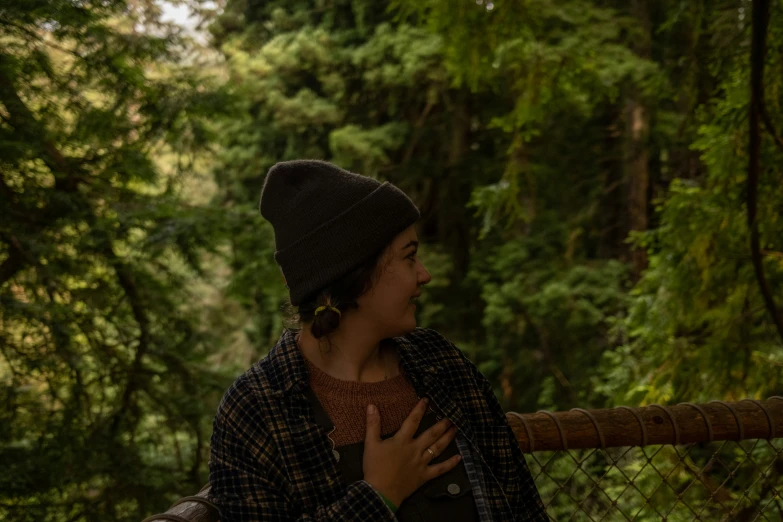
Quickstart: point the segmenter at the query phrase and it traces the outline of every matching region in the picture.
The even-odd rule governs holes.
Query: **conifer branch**
[[[119,283],[130,303],[132,313],[139,328],[138,346],[128,374],[127,382],[120,401],[120,405],[113,417],[110,431],[113,436],[117,435],[120,425],[120,420],[127,410],[134,394],[140,387],[140,375],[142,371],[142,362],[150,347],[150,338],[149,321],[132,274],[127,264],[123,263],[115,254],[109,242],[104,252],[110,263],[113,267]]]
[[[85,58],[74,50],[64,48],[42,37],[38,34],[25,27],[0,18],[0,25],[11,27],[27,35],[36,41],[54,49],[73,56],[83,60]]]
[[[6,121],[23,137],[40,146],[42,154],[40,155],[41,159],[55,175],[55,189],[70,192],[75,191],[79,178],[71,167],[69,160],[48,137],[46,129],[38,120],[19,95],[12,79],[6,72],[10,65],[10,60],[7,55],[0,53],[0,102],[5,106],[7,113]]]

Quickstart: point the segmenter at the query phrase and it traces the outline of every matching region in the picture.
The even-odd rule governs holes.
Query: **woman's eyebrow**
[[[414,240],[412,240],[401,249],[404,250],[412,246],[416,248],[418,248],[419,244],[419,242]]]

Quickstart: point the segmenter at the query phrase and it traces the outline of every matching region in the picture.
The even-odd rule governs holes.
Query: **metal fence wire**
[[[675,522],[698,521],[783,521],[783,439],[757,440],[726,441],[675,446],[666,445],[538,452],[527,455],[527,460],[550,518],[557,521],[666,521]]]
[[[536,414],[508,414],[551,520],[559,521],[667,521],[671,522],[714,521],[748,522],[753,521],[783,522],[783,441],[780,431],[783,426],[783,400],[774,396],[766,401],[745,400],[737,404],[718,401],[699,405],[687,403],[666,408],[658,405],[634,409],[623,407],[606,410],[574,410],[556,413],[541,411]]]

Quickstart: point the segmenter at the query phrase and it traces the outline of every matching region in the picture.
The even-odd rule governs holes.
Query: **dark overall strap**
[[[318,425],[324,428],[328,431],[330,431],[335,427],[322,405],[313,391],[311,387],[307,386],[303,391],[304,395],[310,403],[314,411],[315,420]]]

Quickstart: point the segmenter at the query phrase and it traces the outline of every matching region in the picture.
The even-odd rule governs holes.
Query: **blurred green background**
[[[223,392],[236,377],[271,348],[281,333],[285,289],[274,261],[273,231],[256,210],[264,174],[277,160],[322,158],[402,187],[420,207],[421,256],[434,277],[421,299],[418,324],[437,329],[463,349],[491,381],[505,408],[517,412],[763,397],[781,393],[783,344],[751,264],[748,200],[755,199],[761,263],[773,301],[783,307],[783,139],[783,83],[783,4],[772,1],[764,66],[764,107],[769,125],[762,127],[756,199],[748,178],[752,3],[747,0],[237,0],[156,3],[152,0],[3,0],[0,17],[0,518],[9,521],[134,521],[163,510],[179,496],[193,494],[206,482],[212,417]],[[191,18],[164,16],[176,6]]]

